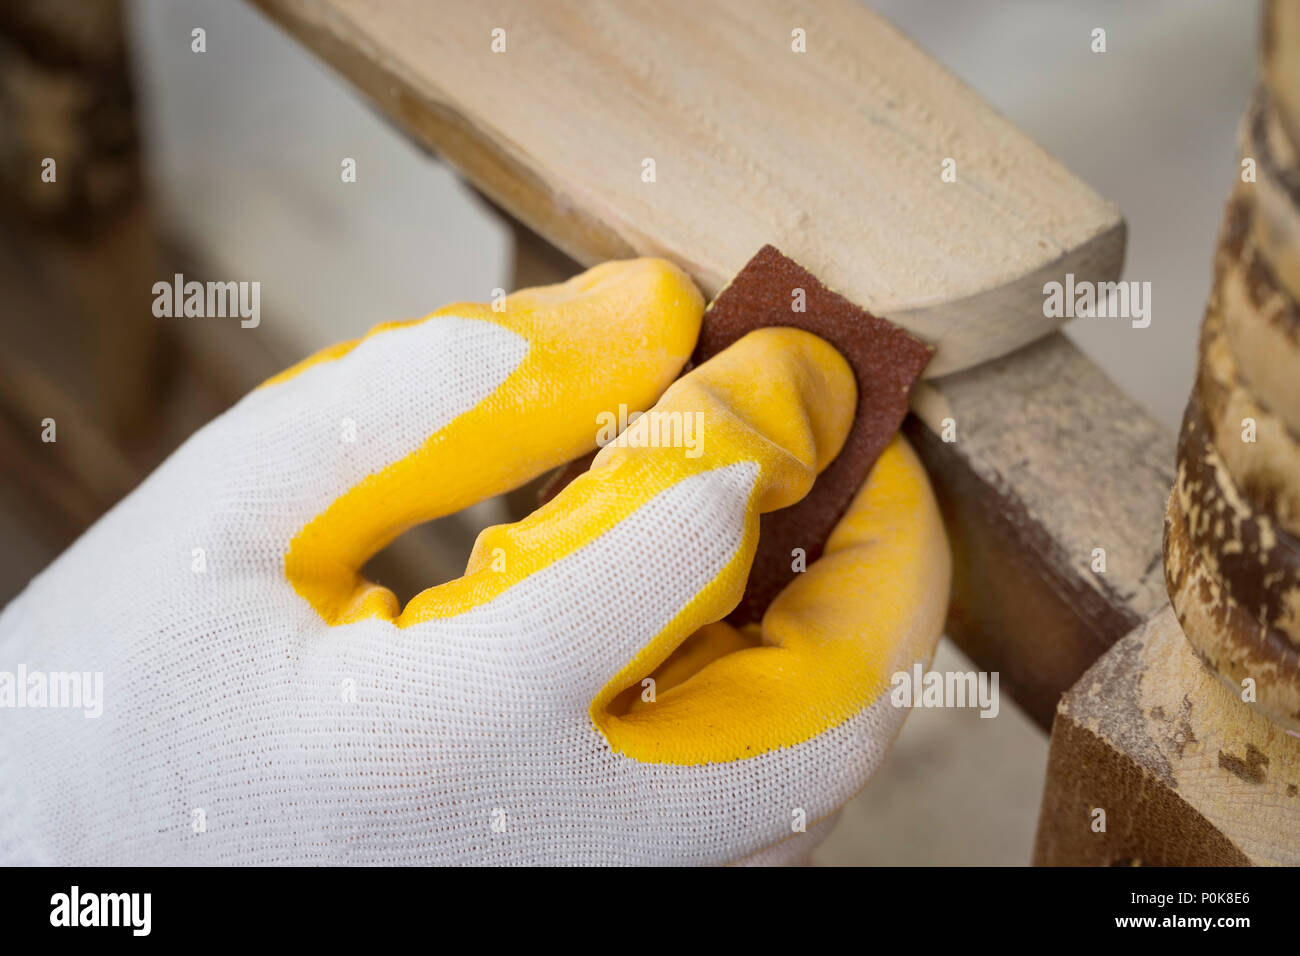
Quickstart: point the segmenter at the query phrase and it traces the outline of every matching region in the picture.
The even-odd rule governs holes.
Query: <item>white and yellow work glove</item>
[[[102,717],[67,708],[31,706],[0,711],[0,856],[12,862],[71,864],[636,864],[784,860],[802,818],[812,833],[869,779],[904,717],[887,696],[889,675],[930,657],[945,615],[950,560],[930,487],[912,451],[896,438],[830,540],[826,554],[779,596],[752,635],[717,623],[740,599],[763,513],[798,501],[843,443],[855,406],[853,375],[841,356],[817,337],[791,329],[759,330],[669,387],[691,351],[701,320],[702,298],[680,270],[657,260],[605,264],[560,285],[516,293],[503,308],[458,304],[328,350],[276,377],[205,427],[43,573],[0,615],[0,671],[103,674]],[[559,496],[522,522],[482,532],[463,578],[427,590],[400,608],[392,593],[361,578],[362,564],[407,528],[503,492],[594,447],[599,417],[619,407],[649,408],[694,416],[696,447],[648,447],[645,416]]]

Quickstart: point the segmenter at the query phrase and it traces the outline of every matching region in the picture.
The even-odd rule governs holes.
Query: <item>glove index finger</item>
[[[382,324],[360,342],[329,349],[264,386],[269,398],[298,410],[310,405],[319,419],[331,417],[321,406],[346,409],[364,440],[341,449],[337,440],[307,446],[321,455],[320,462],[297,462],[296,469],[313,471],[328,496],[320,509],[292,538],[283,568],[291,584],[331,625],[371,617],[395,619],[400,609],[392,593],[361,578],[360,567],[406,529],[510,490],[556,466],[583,455],[596,445],[598,414],[622,406],[648,408],[677,375],[693,349],[703,309],[703,298],[683,271],[663,260],[640,259],[603,264],[559,285],[523,290],[492,304],[463,303],[447,306],[419,322]],[[393,367],[405,356],[436,378]]]

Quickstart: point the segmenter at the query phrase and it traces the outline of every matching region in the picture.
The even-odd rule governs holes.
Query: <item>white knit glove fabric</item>
[[[746,548],[759,465],[745,460],[704,468],[673,484],[581,546],[467,611],[400,627],[380,616],[331,625],[285,578],[288,542],[336,499],[405,457],[500,390],[535,348],[528,336],[467,309],[371,335],[343,357],[311,365],[285,381],[256,390],[193,437],[32,583],[0,616],[0,671],[102,673],[103,714],[95,718],[75,708],[32,707],[0,709],[0,862],[49,864],[716,864],[767,851],[791,837],[795,809],[813,826],[850,798],[875,767],[905,714],[884,697],[808,741],[741,760],[691,765],[640,761],[614,751],[589,714],[593,698]],[[690,330],[649,383],[651,402],[689,352]],[[588,343],[593,366],[622,346],[628,330],[611,325],[608,340]],[[443,478],[476,469],[475,459],[441,464]],[[570,429],[594,441],[595,422],[587,418]],[[614,392],[592,400],[618,407]],[[579,449],[556,447],[556,462]]]

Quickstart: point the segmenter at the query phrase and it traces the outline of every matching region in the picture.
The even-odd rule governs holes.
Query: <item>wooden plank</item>
[[[679,0],[629,0],[615,4],[477,2],[469,5],[411,0],[253,0],[365,91],[413,137],[436,150],[497,203],[582,264],[641,254],[664,255],[685,267],[712,297],[764,242],[772,242],[851,300],[914,331],[939,349],[927,373],[936,376],[998,356],[1051,331],[1058,320],[1043,318],[1043,283],[1072,271],[1079,279],[1113,279],[1121,264],[1125,229],[1120,214],[882,19],[856,0],[831,0],[797,7],[774,0],[721,0],[706,5]],[[792,51],[794,30],[805,30],[808,53]],[[492,30],[504,29],[505,52],[492,52]],[[956,181],[943,181],[942,163],[955,161]],[[655,182],[642,180],[647,158],[655,160]]]
[[[1257,713],[1203,666],[1186,641],[1171,608],[1167,607],[1109,650],[1061,701],[1054,726],[1034,862],[1039,865],[1300,865],[1300,740]],[[1095,810],[1105,810],[1105,832],[1094,830]]]
[[[954,555],[954,579],[948,633],[981,668],[1000,672],[1001,688],[1047,729],[1060,696],[1099,655],[1167,601],[1160,547],[1164,507],[1173,478],[1174,438],[1125,395],[1063,335],[1056,333],[1007,357],[920,387],[914,394],[913,411],[903,429],[925,462],[943,511]],[[955,428],[955,441],[944,442],[945,419]]]

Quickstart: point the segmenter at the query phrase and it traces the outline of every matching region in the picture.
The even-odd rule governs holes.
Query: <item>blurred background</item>
[[[329,343],[361,334],[378,321],[421,315],[452,300],[487,300],[495,289],[527,284],[535,263],[516,255],[515,227],[434,158],[410,143],[330,71],[253,9],[233,0],[6,0],[0,8],[0,485],[0,603],[4,603],[193,431],[273,372]],[[1237,173],[1235,131],[1255,76],[1259,8],[1246,0],[870,0],[878,9],[1121,210],[1130,224],[1125,278],[1153,283],[1153,321],[1142,335],[1125,334],[1125,323],[1072,323],[1066,332],[1119,384],[1173,431],[1192,384],[1195,345],[1222,206]],[[888,761],[815,857],[818,864],[1027,864],[1031,853],[1047,752],[1046,736],[1005,699],[998,719],[980,719],[975,710],[918,710],[910,717]],[[478,529],[517,514],[526,493],[408,533],[371,565],[372,574],[403,596],[459,573]],[[158,320],[152,316],[152,284],[179,271],[188,278],[261,282],[261,326],[242,330],[237,320]],[[339,189],[339,156],[358,159],[358,182]],[[41,183],[41,158],[59,155],[57,191]],[[936,668],[972,667],[945,639]],[[1107,29],[1107,53],[1089,50],[1091,29]],[[207,53],[190,52],[193,28],[206,29]],[[47,417],[57,421],[57,443],[38,440]]]

